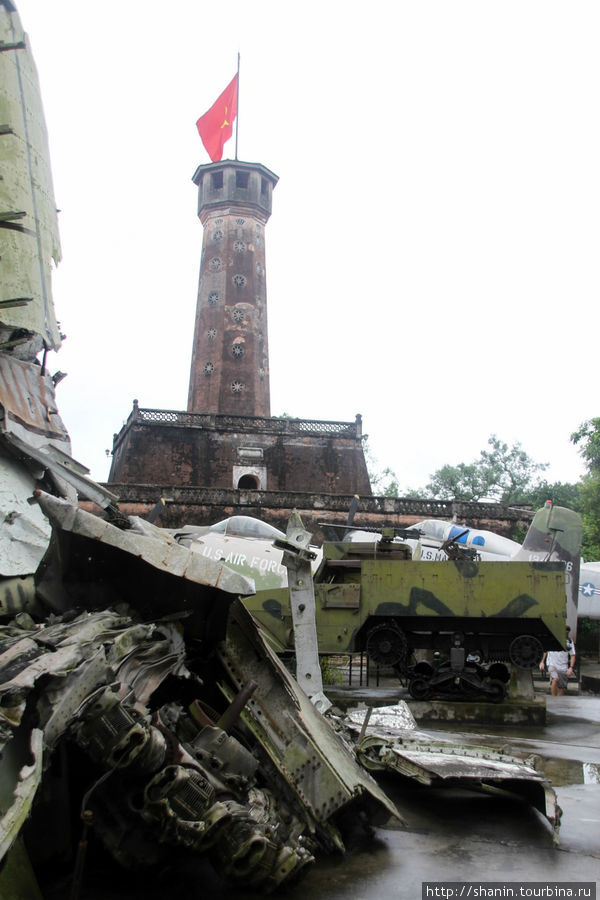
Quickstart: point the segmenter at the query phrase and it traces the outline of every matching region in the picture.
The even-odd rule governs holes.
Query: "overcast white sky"
[[[511,0],[413,0],[409,2],[209,2],[134,0],[113,4],[76,0],[16,0],[38,67],[49,136],[64,259],[54,276],[54,305],[68,339],[50,365],[69,374],[58,388],[59,407],[72,438],[74,455],[101,481],[109,475],[106,451],[137,398],[143,407],[185,409],[202,235],[191,176],[198,164],[209,162],[194,125],[234,75],[238,49],[241,54],[239,159],[263,163],[280,177],[266,234],[272,414],[351,421],[359,411],[377,461],[396,470],[402,490],[423,485],[442,464],[473,461],[492,433],[521,445],[537,461],[550,463],[550,480],[576,481],[584,470],[568,436],[584,419],[597,415],[600,194],[600,3]],[[224,154],[234,157],[233,139]]]

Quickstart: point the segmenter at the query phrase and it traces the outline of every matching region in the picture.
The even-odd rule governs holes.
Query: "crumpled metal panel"
[[[435,779],[463,778],[467,779],[512,778],[545,781],[544,777],[531,766],[518,758],[487,747],[466,746],[438,739],[416,730],[414,719],[407,704],[403,701],[395,706],[373,709],[368,721],[365,740],[371,739],[372,746],[379,740],[390,741],[389,750],[399,758],[394,767],[399,771],[404,766],[405,773],[426,783],[432,783]],[[367,714],[364,710],[354,710],[348,714],[347,719],[356,730],[361,727]]]
[[[217,872],[234,883],[261,887],[266,894],[286,880],[294,880],[313,858],[304,815],[293,815],[281,789],[264,787],[273,782],[272,766],[258,776],[259,758],[219,725],[233,725],[238,713],[235,702],[216,723],[196,703],[197,717],[190,715],[177,687],[180,677],[189,682],[187,690],[202,690],[202,683],[187,670],[185,631],[181,623],[140,621],[132,608],[128,616],[121,607],[71,617],[71,611],[37,624],[23,620],[0,625],[1,712],[14,714],[5,721],[6,742],[0,774],[0,809],[10,806],[24,755],[24,736],[32,720],[43,730],[43,747],[49,751],[67,735],[103,773],[85,793],[85,820],[122,865],[143,867],[167,860],[171,844],[198,854],[208,853]],[[163,704],[151,710],[149,700],[163,683],[168,683]],[[10,834],[16,834],[21,824],[12,817]],[[50,810],[42,815],[55,822]],[[20,715],[27,703],[28,717]],[[34,684],[43,675],[43,684]]]
[[[42,775],[43,733],[38,729],[32,729],[30,736],[30,746],[20,759],[18,753],[9,752],[3,756],[0,796],[0,808],[5,811],[0,820],[0,860],[2,860],[16,839],[28,815]]]
[[[487,747],[468,746],[434,738],[431,734],[417,732],[412,714],[404,709],[407,705],[403,701],[394,707],[350,711],[346,719],[349,729],[358,736],[358,758],[371,771],[384,771],[397,773],[425,785],[438,787],[448,784],[486,791],[500,791],[524,799],[536,808],[550,823],[553,829],[554,842],[558,841],[561,811],[557,804],[555,793],[547,779],[526,761]]]
[[[40,608],[36,598],[35,578],[31,575],[22,575],[20,576],[0,578],[0,617],[17,615],[23,612],[39,612]]]
[[[0,424],[1,431],[16,432],[21,438],[32,440],[32,434],[42,435],[47,439],[56,439],[66,452],[70,450],[69,436],[59,414],[55,394],[54,385],[49,375],[43,374],[40,365],[19,360],[8,354],[0,352],[0,404],[4,410],[4,419]]]
[[[135,519],[131,520],[134,527],[128,530],[121,530],[108,522],[83,510],[61,498],[39,491],[36,496],[41,508],[55,528],[108,545],[142,560],[158,570],[194,583],[217,588],[235,595],[248,595],[254,593],[254,582],[219,562],[209,560],[182,547],[166,532],[145,523],[141,526]],[[140,533],[135,531],[137,523]]]
[[[19,461],[0,457],[0,575],[8,577],[34,574],[46,551],[51,534],[50,524],[39,507],[28,503],[35,486],[34,480]]]
[[[406,774],[421,775],[420,779],[430,784],[435,779],[530,779],[534,781],[544,781],[543,777],[527,764],[513,757],[486,750],[472,750],[462,747],[428,745],[415,742],[410,744],[403,740],[402,747],[393,747],[392,752],[399,758],[398,769],[406,765]]]
[[[36,487],[36,480],[43,477],[48,468],[45,455],[38,459],[40,453],[48,454],[52,453],[70,459],[70,438],[58,413],[52,378],[43,374],[40,365],[21,361],[6,353],[0,353],[0,575],[9,576],[31,575],[36,571],[47,549],[51,534],[50,524],[38,506],[32,506],[29,501]],[[57,489],[63,496],[76,501],[76,492],[53,467],[52,476]]]
[[[375,815],[402,819],[396,807],[366,771],[359,766],[350,748],[334,730],[326,718],[319,713],[252,623],[250,614],[239,601],[231,606],[226,639],[218,648],[218,654],[232,681],[239,688],[250,681],[256,682],[258,687],[243,712],[244,719],[301,804],[313,831],[324,830],[333,844],[339,846],[339,839],[329,821],[334,814],[356,800],[362,800]],[[232,693],[222,686],[222,690],[230,698]]]
[[[9,679],[0,684],[0,693],[21,692],[26,689],[31,689],[37,680],[42,676],[53,674],[63,674],[72,669],[88,655],[89,651],[85,645],[72,644],[59,648],[53,652],[46,653],[42,651],[32,662]],[[4,667],[4,657],[0,657],[0,667]]]
[[[92,613],[84,612],[69,621],[52,624],[35,625],[32,619],[29,631],[12,625],[0,626],[0,694],[2,698],[0,721],[0,747],[20,721],[26,697],[41,677],[47,679],[39,708],[48,711],[44,728],[44,742],[51,746],[60,735],[83,698],[99,684],[108,683],[111,669],[122,668],[142,705],[169,671],[181,676],[188,674],[183,662],[185,650],[183,639],[173,624],[162,623],[159,630],[156,625],[133,622],[130,616],[109,609]],[[65,691],[68,674],[69,692]]]
[[[346,715],[347,721],[362,729],[366,717],[367,725],[371,730],[384,729],[384,733],[392,731],[416,731],[417,727],[416,721],[407,703],[402,701],[397,704],[383,707],[376,707],[349,709]]]
[[[52,378],[43,374],[40,365],[23,362],[6,353],[0,353],[0,574],[8,577],[34,574],[46,551],[51,534],[50,525],[39,507],[28,503],[36,486],[36,479],[44,475],[44,467],[31,457],[14,446],[14,439],[39,449],[50,445],[65,454],[70,454],[70,439],[58,413]],[[59,478],[55,478],[58,489],[66,496],[76,499],[75,491]],[[0,61],[5,54],[0,53]]]
[[[0,152],[3,176],[0,182],[0,210],[5,220],[19,227],[0,229],[2,244],[0,267],[0,301],[31,297],[31,301],[23,306],[0,309],[0,322],[14,328],[23,328],[41,335],[47,346],[57,350],[62,341],[53,310],[51,288],[51,260],[58,264],[61,255],[47,135],[36,68],[18,15],[0,4],[0,41],[7,44],[25,42],[25,48],[8,49],[0,53],[0,123],[8,128],[0,136]]]
[[[79,494],[105,508],[117,503],[118,497],[106,488],[89,478],[89,469],[72,458],[69,436],[58,413],[53,382],[49,376],[43,374],[40,365],[21,361],[6,353],[0,353],[0,442],[5,444],[7,453],[19,461],[22,470],[30,475],[30,488],[27,498],[33,493],[34,480],[50,475],[57,491],[62,496],[75,502]]]

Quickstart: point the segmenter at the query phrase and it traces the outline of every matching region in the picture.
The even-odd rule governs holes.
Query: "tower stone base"
[[[133,410],[119,434],[114,436],[112,464],[108,483],[189,486],[266,491],[321,492],[331,494],[371,496],[371,488],[363,450],[361,416],[354,422],[313,421],[288,418],[266,418],[142,409],[134,402]]]

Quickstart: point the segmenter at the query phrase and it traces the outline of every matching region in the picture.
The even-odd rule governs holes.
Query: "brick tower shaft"
[[[272,191],[279,179],[263,165],[228,160],[198,167],[192,179],[199,189],[198,214],[204,229],[187,411],[222,414],[270,417],[270,404],[265,247],[265,226],[271,214]]]

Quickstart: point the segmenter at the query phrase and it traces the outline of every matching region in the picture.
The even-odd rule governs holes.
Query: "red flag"
[[[234,120],[237,114],[237,87],[238,77],[237,72],[233,79],[207,112],[197,120],[197,128],[208,155],[214,163],[222,159],[224,143],[232,136]]]

